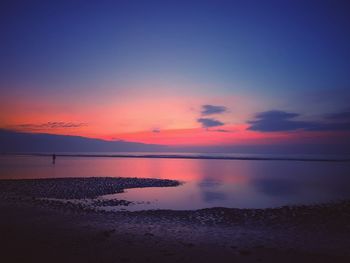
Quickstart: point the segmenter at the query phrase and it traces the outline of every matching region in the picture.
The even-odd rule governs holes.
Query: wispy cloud
[[[47,122],[45,123],[27,123],[16,125],[14,128],[20,129],[35,130],[49,129],[66,128],[75,128],[87,126],[89,125],[87,123],[65,122]]]
[[[215,114],[219,114],[223,113],[227,111],[227,108],[224,106],[220,106],[205,104],[207,105],[202,105],[201,115],[204,116]]]
[[[224,123],[215,119],[209,118],[200,118],[196,120],[200,123],[201,123],[202,127],[205,128],[215,127],[224,125]]]
[[[222,133],[232,132],[232,131],[224,129],[213,129],[215,130],[211,130],[209,131],[218,132],[224,132]]]
[[[326,118],[330,120],[337,121],[343,121],[350,122],[350,110],[348,111],[340,112],[327,115]]]
[[[151,132],[155,133],[159,133],[162,131],[158,128],[155,128],[151,130],[153,131]]]

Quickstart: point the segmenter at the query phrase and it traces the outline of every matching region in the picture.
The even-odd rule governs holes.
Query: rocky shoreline
[[[0,198],[4,200],[11,200],[15,202],[27,202],[42,206],[66,210],[75,210],[81,212],[91,213],[112,214],[117,212],[103,210],[99,210],[98,207],[115,206],[127,206],[133,203],[129,201],[118,199],[105,200],[97,199],[97,197],[109,194],[120,193],[129,188],[154,187],[173,187],[181,184],[179,181],[158,179],[130,178],[68,178],[46,179],[4,180],[0,180]],[[117,214],[130,217],[136,216],[161,217],[168,220],[172,219],[195,223],[212,225],[217,224],[233,225],[236,224],[264,224],[273,225],[281,222],[306,225],[309,224],[325,224],[333,220],[337,220],[343,224],[350,223],[350,200],[343,200],[324,204],[289,206],[285,206],[276,208],[258,209],[244,209],[226,208],[222,207],[183,211],[184,210],[148,210],[131,212],[129,211],[121,211]]]
[[[149,187],[167,187],[180,185],[180,182],[173,180],[141,178],[123,178],[101,177],[91,177],[87,178],[64,178],[42,179],[28,179],[6,180],[0,180],[0,191],[3,196],[12,196],[34,198],[47,198],[68,199],[72,199],[95,198],[102,195],[120,193],[125,190],[123,189]]]

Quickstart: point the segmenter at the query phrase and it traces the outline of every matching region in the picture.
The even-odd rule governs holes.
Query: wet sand
[[[102,194],[122,191],[126,188],[154,186],[177,186],[179,182],[168,180],[125,178],[83,178],[85,179],[0,180],[0,232],[1,262],[298,262],[350,262],[350,201],[345,201],[322,205],[287,207],[271,209],[240,209],[216,208],[191,211],[176,211],[166,210],[131,212],[110,212],[98,210],[93,207],[85,207],[71,202],[67,203],[45,198],[93,198]],[[126,205],[117,202],[112,205]]]

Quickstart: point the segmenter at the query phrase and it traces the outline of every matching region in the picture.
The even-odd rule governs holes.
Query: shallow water
[[[214,160],[192,159],[124,158],[102,157],[58,157],[54,166],[51,162],[51,158],[43,156],[0,156],[0,179],[76,177],[135,177],[169,179],[176,179],[185,183],[179,187],[132,189],[128,190],[124,193],[106,196],[101,198],[113,198],[124,199],[137,202],[137,204],[125,208],[129,210],[156,209],[196,209],[212,207],[258,208],[275,207],[290,204],[304,204],[317,203],[350,198],[350,162],[315,162],[259,160]]]

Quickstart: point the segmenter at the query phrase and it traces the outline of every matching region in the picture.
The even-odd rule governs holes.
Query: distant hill
[[[157,152],[186,152],[209,153],[225,153],[270,154],[343,154],[350,155],[350,143],[349,139],[343,140],[342,144],[310,143],[271,144],[255,145],[227,145],[205,146],[170,146],[122,141],[109,141],[98,139],[94,139],[78,136],[59,135],[17,132],[8,130],[0,129],[0,153],[39,153],[46,152],[50,153],[69,152]]]
[[[165,151],[167,147],[165,146],[122,141],[109,141],[98,139],[94,139],[78,136],[56,135],[48,134],[28,133],[18,132],[0,129],[0,153],[14,153],[45,152],[130,152]]]

